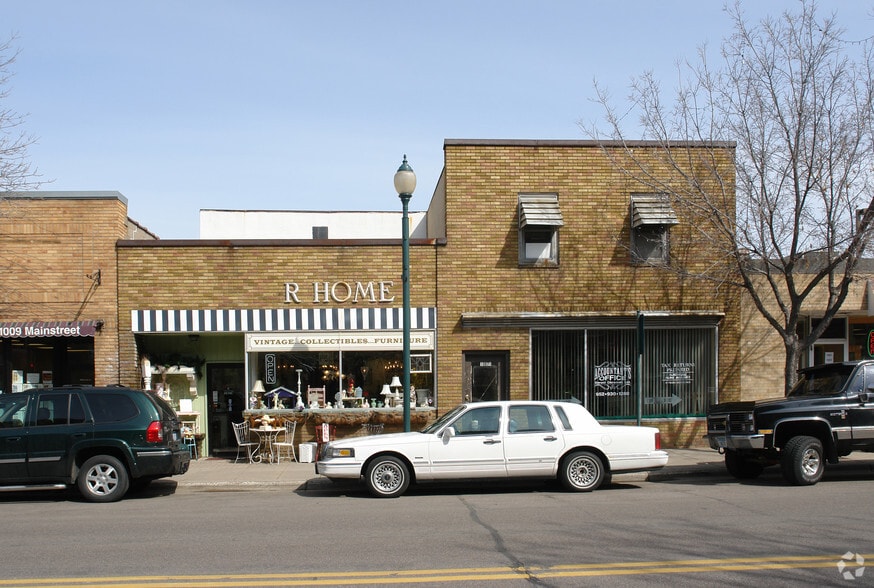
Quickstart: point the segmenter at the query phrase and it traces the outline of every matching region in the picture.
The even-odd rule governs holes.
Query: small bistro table
[[[258,456],[254,459],[263,462],[265,454],[268,458],[268,461],[272,463],[276,455],[274,445],[279,434],[285,430],[282,428],[272,427],[268,428],[261,427],[249,429],[257,435],[259,442],[259,449]]]

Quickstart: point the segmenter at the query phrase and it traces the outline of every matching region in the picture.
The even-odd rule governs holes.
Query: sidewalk
[[[310,484],[328,483],[327,479],[316,474],[313,463],[303,463],[284,461],[279,464],[257,463],[250,464],[243,461],[234,464],[234,459],[216,458],[202,458],[198,460],[192,460],[189,470],[186,474],[171,478],[181,487],[196,489],[243,489],[259,487],[299,487]],[[725,474],[723,457],[715,451],[708,449],[668,449],[669,457],[668,466],[656,471],[613,475],[615,481],[636,481],[672,479],[677,477]]]

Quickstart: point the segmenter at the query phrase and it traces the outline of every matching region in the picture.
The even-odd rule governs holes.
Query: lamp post
[[[394,185],[402,203],[402,268],[403,302],[403,409],[404,432],[409,432],[411,428],[410,423],[410,307],[409,252],[409,214],[408,205],[416,186],[416,177],[404,154],[403,162],[394,176]]]

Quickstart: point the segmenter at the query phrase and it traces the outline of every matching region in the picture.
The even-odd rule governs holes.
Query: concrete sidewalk
[[[315,473],[314,464],[284,461],[279,464],[237,462],[223,458],[202,458],[198,460],[192,460],[189,470],[186,474],[171,478],[181,487],[196,489],[243,489],[261,487],[292,487],[296,488],[321,481],[327,482],[326,478]],[[615,481],[632,481],[661,480],[687,476],[693,476],[725,474],[723,457],[715,451],[708,449],[668,449],[669,457],[668,465],[657,471],[614,475]]]

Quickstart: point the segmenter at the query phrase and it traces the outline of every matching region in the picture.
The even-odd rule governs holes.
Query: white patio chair
[[[284,435],[281,440],[274,443],[274,447],[276,452],[276,462],[279,463],[283,455],[283,449],[286,450],[287,457],[291,460],[297,461],[296,452],[294,446],[294,437],[296,429],[296,421],[285,419],[284,422]]]
[[[245,450],[249,464],[255,461],[254,457],[258,454],[259,443],[250,440],[249,425],[247,421],[239,423],[233,423],[234,432],[238,448],[237,455],[235,459],[235,463],[240,459],[241,450]]]

